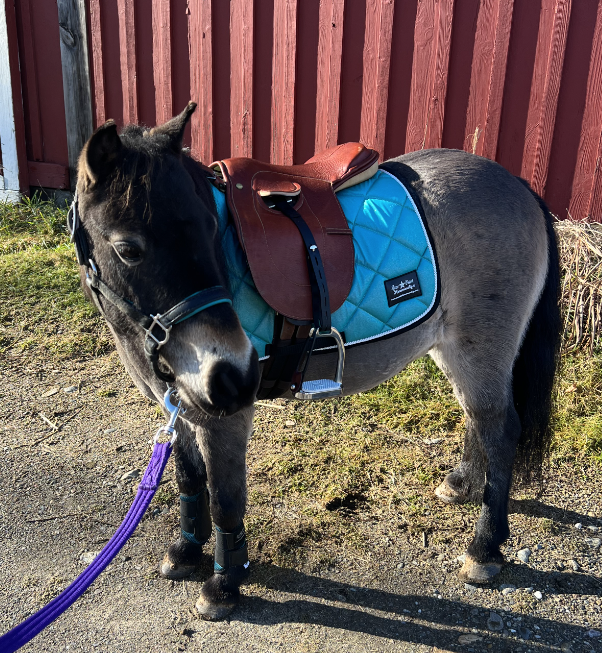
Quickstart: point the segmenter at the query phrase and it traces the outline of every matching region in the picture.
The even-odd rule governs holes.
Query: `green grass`
[[[76,356],[91,356],[108,351],[111,347],[106,327],[92,305],[84,298],[79,285],[79,275],[74,253],[65,225],[67,209],[59,209],[52,203],[42,201],[35,196],[16,205],[0,203],[0,354],[10,350],[49,355],[58,360]]]

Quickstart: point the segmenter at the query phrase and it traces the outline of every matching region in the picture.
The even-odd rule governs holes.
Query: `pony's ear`
[[[169,137],[169,144],[174,153],[181,154],[183,137],[185,128],[197,106],[196,102],[189,102],[185,109],[181,113],[162,125],[156,126],[150,130],[150,136],[160,134]]]
[[[122,149],[122,143],[118,134],[116,125],[113,120],[109,120],[96,130],[85,145],[80,156],[78,168],[79,175],[85,186],[101,182],[113,172]]]

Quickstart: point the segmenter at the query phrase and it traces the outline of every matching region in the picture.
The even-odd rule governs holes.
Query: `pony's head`
[[[79,162],[77,191],[79,215],[92,262],[82,260],[81,273],[85,293],[96,300],[115,337],[120,355],[138,385],[153,389],[156,396],[162,389],[144,352],[145,331],[119,303],[108,300],[111,291],[145,316],[164,314],[181,301],[205,289],[228,286],[211,187],[200,166],[182,153],[183,132],[196,105],[191,102],[182,113],[163,125],[149,129],[129,125],[119,135],[114,123],[109,121],[96,130],[82,151]],[[162,377],[171,378],[187,408],[200,410],[210,415],[230,415],[254,402],[259,376],[257,354],[246,336],[230,303],[223,301],[193,313],[172,327],[168,340],[158,350],[158,368]],[[95,266],[98,277],[110,292],[103,294],[91,289],[85,281]]]

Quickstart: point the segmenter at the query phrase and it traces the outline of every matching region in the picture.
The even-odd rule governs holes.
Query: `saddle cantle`
[[[354,270],[354,251],[351,231],[335,195],[336,191],[368,179],[378,170],[378,153],[358,143],[347,143],[322,152],[300,165],[286,166],[272,165],[248,158],[238,157],[212,163],[212,168],[219,171],[226,184],[226,200],[258,292],[277,313],[297,321],[311,322],[314,316],[312,308],[312,288],[308,268],[307,251],[302,236],[293,222],[281,212],[269,207],[272,198],[293,198],[293,207],[303,218],[311,231],[322,258],[330,303],[330,312],[334,312],[343,304],[351,288]]]

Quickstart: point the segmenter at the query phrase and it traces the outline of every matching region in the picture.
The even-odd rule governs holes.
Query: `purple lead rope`
[[[157,489],[173,446],[169,443],[155,443],[151,459],[140,484],[134,501],[123,522],[113,536],[94,560],[63,592],[44,607],[4,635],[0,636],[0,652],[5,653],[13,653],[32,639],[59,616],[81,596],[103,570],[107,567],[130,537],[141,520]]]

